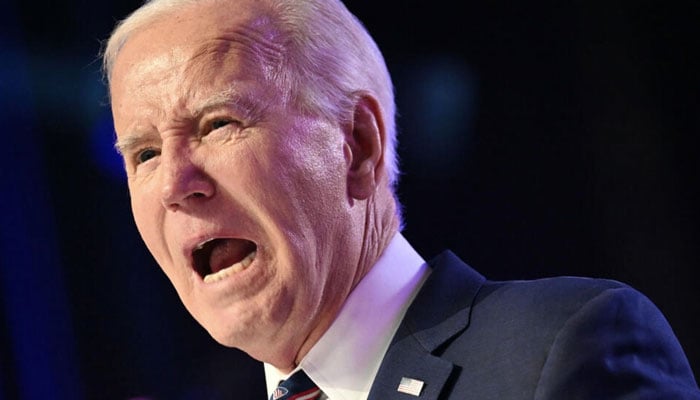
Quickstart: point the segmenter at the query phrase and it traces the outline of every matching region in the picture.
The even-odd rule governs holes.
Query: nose
[[[215,186],[210,176],[207,175],[202,166],[193,159],[193,150],[185,145],[166,146],[165,144],[161,150],[160,162],[161,184],[161,200],[164,207],[169,210],[174,211],[190,208],[195,206],[203,200],[212,197],[215,191]]]

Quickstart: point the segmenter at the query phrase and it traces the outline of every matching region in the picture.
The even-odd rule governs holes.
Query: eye
[[[241,125],[240,121],[225,115],[221,115],[205,119],[199,129],[199,138],[206,141],[226,141],[235,136],[240,129]]]
[[[222,119],[218,119],[211,122],[211,129],[214,130],[221,128],[228,125],[232,123],[232,121],[230,120]]]
[[[160,153],[157,149],[147,148],[137,153],[136,158],[138,164],[141,164],[159,155]]]

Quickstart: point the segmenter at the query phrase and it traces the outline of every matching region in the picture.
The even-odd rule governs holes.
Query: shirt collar
[[[301,362],[298,368],[303,369],[331,400],[355,400],[366,399],[384,355],[408,307],[430,271],[422,257],[414,250],[402,234],[397,233],[382,254],[376,263],[350,294],[334,322]],[[265,364],[265,371],[268,394],[274,390],[278,382],[290,375],[282,373],[269,364]]]

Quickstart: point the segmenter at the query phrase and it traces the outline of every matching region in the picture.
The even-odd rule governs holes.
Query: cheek
[[[306,157],[287,159],[285,165],[281,165],[278,172],[277,197],[285,201],[276,201],[279,208],[277,217],[289,224],[287,228],[293,231],[297,230],[296,235],[287,235],[289,240],[293,240],[295,236],[307,247],[311,245],[318,247],[312,249],[306,248],[305,251],[319,251],[325,241],[330,239],[336,226],[336,222],[341,216],[343,212],[344,190],[344,182],[336,159],[332,157]]]
[[[328,205],[344,197],[345,173],[345,158],[341,144],[333,142],[327,138],[308,137],[313,134],[308,134],[305,138],[308,143],[290,143],[290,147],[285,153],[286,163],[294,168],[287,169],[296,173],[290,177],[294,182],[292,189],[300,196],[307,197],[311,203],[320,203],[320,205]],[[312,211],[321,211],[319,208]]]
[[[134,220],[139,230],[139,231],[143,236],[146,232],[143,230],[150,225],[148,221],[149,215],[152,216],[153,214],[151,211],[153,207],[148,202],[148,196],[145,196],[142,191],[132,185],[129,186],[131,207]]]

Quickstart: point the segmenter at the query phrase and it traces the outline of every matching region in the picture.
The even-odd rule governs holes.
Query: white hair
[[[382,54],[373,39],[362,24],[345,6],[340,0],[266,0],[264,4],[269,5],[270,16],[284,43],[285,61],[272,77],[276,84],[288,88],[295,104],[305,110],[342,121],[352,117],[352,105],[358,94],[369,93],[377,98],[383,111],[386,133],[385,166],[391,190],[395,189],[399,173],[396,143],[395,103],[392,82]],[[190,5],[209,0],[150,0],[118,24],[107,42],[103,55],[104,71],[109,82],[115,61],[121,48],[135,31],[142,29],[157,19]],[[236,12],[232,5],[231,12]],[[231,0],[217,0],[224,2]]]

